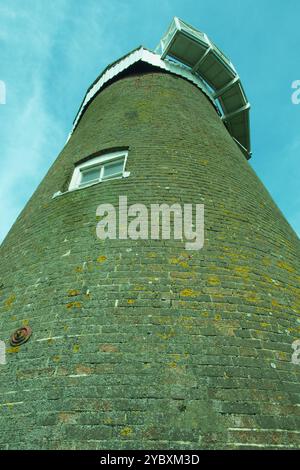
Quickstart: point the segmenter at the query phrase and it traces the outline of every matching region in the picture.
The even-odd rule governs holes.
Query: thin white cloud
[[[110,28],[111,23],[121,17],[126,21],[128,7],[120,2],[99,1],[74,2],[67,0],[55,0],[48,2],[37,0],[11,0],[9,4],[0,4],[1,32],[1,64],[0,79],[5,80],[7,88],[7,104],[0,109],[0,157],[2,170],[0,174],[0,240],[3,238],[65,142],[68,133],[71,128],[73,115],[67,124],[65,118],[65,105],[71,103],[75,115],[86,88],[108,62],[117,58],[121,46],[113,38],[118,31]],[[80,90],[80,80],[82,79],[85,87]]]
[[[45,162],[51,160],[55,143],[63,140],[63,129],[60,129],[59,123],[54,119],[46,105],[45,75],[47,71],[47,64],[54,42],[55,33],[59,27],[59,21],[53,21],[54,10],[43,12],[43,2],[34,2],[29,0],[26,5],[17,1],[0,6],[2,53],[2,64],[1,72],[6,83],[7,91],[7,104],[0,109],[2,121],[0,132],[1,165],[0,182],[0,239],[4,236],[41,178],[41,173],[45,171]],[[66,2],[59,2],[62,7]]]
[[[74,3],[67,0],[56,0],[49,2],[30,0],[11,0],[10,4],[0,4],[1,32],[0,39],[2,43],[0,79],[5,80],[7,87],[7,104],[0,109],[0,159],[1,163],[0,182],[0,242],[7,232],[64,144],[72,123],[64,121],[64,103],[68,101],[68,96],[74,99],[74,88],[85,71],[89,62],[91,70],[98,61],[100,70],[106,63],[105,50],[107,46],[105,42],[105,33],[118,5],[111,6],[109,2],[88,2],[91,8],[85,8],[86,4],[77,3],[77,14],[74,14]],[[117,42],[112,40],[113,32],[108,33],[109,41],[116,44],[111,50],[117,49]],[[82,98],[80,94],[74,108],[78,107]]]
[[[25,106],[14,122],[13,129],[7,140],[6,151],[1,159],[0,188],[0,198],[1,202],[0,211],[0,217],[1,223],[0,232],[0,236],[4,236],[9,226],[13,223],[21,208],[24,202],[24,195],[27,199],[38,184],[43,168],[45,171],[45,161],[49,160],[49,152],[53,146],[53,141],[59,141],[63,140],[63,134],[59,126],[45,108],[43,94],[40,82],[32,83],[32,90],[30,96],[26,101]]]

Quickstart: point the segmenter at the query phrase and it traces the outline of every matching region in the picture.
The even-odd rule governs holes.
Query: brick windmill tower
[[[1,248],[0,283],[0,339],[6,342],[6,364],[0,364],[0,404],[0,449],[180,449],[299,448],[300,444],[300,366],[297,362],[295,343],[300,337],[299,268],[299,240],[250,166],[249,107],[240,79],[232,63],[204,34],[175,17],[155,53],[140,47],[106,68],[89,89],[79,110],[68,142],[11,229]],[[186,250],[181,240],[110,238],[101,241],[96,234],[96,209],[102,202],[117,207],[120,195],[127,198],[129,204],[199,203],[205,206],[204,247],[197,251]]]

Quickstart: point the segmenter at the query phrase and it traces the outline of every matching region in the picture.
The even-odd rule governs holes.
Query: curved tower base
[[[127,75],[108,85],[90,104],[69,141],[12,228],[1,248],[1,295],[0,332],[7,345],[7,364],[0,366],[0,427],[0,449],[182,449],[300,448],[300,366],[292,362],[292,342],[300,338],[299,305],[299,241],[229,134],[208,98],[195,86],[182,78],[159,71]],[[99,204],[110,203],[117,207],[120,194],[128,197],[128,204],[196,203],[205,205],[205,244],[200,251],[187,251],[181,240],[99,240],[96,235],[96,210]],[[104,182],[72,192],[66,192],[75,164],[84,158],[102,151],[128,147],[128,177]],[[24,324],[31,327],[32,335],[28,342],[16,347],[9,346],[9,336]],[[58,191],[66,193],[52,199],[52,194]]]

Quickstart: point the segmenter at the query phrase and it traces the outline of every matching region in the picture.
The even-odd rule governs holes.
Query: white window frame
[[[119,151],[107,153],[94,157],[76,166],[73,173],[69,186],[68,190],[71,191],[77,189],[82,189],[105,181],[109,181],[114,179],[118,179],[129,176],[130,172],[125,171],[127,161],[128,153],[127,149],[122,151]],[[124,160],[122,174],[118,176],[109,178],[103,178],[104,169],[105,163],[113,163],[123,158]],[[98,180],[90,182],[80,186],[82,171],[85,170],[91,169],[99,166],[100,170],[100,175]]]

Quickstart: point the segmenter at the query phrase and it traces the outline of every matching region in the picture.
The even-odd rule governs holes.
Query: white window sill
[[[82,187],[79,187],[68,190],[64,192],[59,191],[54,193],[52,197],[52,199],[75,191],[84,190],[90,187],[100,184],[115,180],[129,177],[131,172],[125,171],[123,175],[114,178],[110,178],[99,181],[89,184],[86,185]]]

